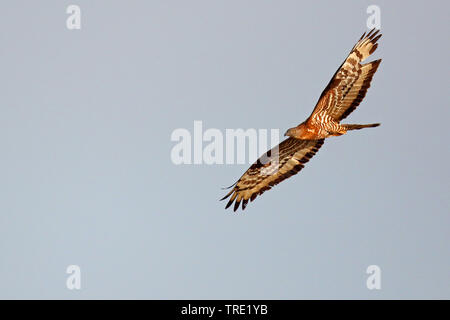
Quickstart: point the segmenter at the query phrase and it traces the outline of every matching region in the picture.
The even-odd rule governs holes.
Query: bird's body
[[[377,40],[382,36],[372,30],[368,35],[363,35],[353,48],[344,62],[337,71],[321,95],[311,115],[303,122],[297,126],[287,130],[285,136],[289,137],[256,161],[232,187],[233,189],[221,200],[231,197],[226,207],[227,208],[234,202],[234,211],[238,209],[241,202],[244,210],[249,200],[253,201],[256,197],[285,179],[299,172],[324,143],[324,139],[334,136],[340,136],[351,130],[356,130],[378,126],[378,123],[365,125],[357,124],[341,124],[340,122],[350,114],[361,102],[370,86],[370,82],[382,59],[364,64],[360,64],[377,48]]]
[[[288,129],[285,135],[294,138],[304,140],[314,140],[328,138],[334,136],[338,136],[348,133],[346,131],[379,126],[378,123],[364,125],[354,124],[341,124],[335,121],[325,114],[321,114],[323,115],[319,115],[318,120],[316,117],[307,119],[307,120],[296,127]]]

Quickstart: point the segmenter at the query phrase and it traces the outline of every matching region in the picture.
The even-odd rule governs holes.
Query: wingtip
[[[250,199],[244,199],[242,202],[242,210],[245,210],[246,207],[249,200]]]
[[[365,31],[359,40],[359,41],[364,40],[369,40],[373,43],[375,43],[382,35],[380,32],[381,30],[375,27],[368,32],[367,34]]]
[[[365,31],[360,38],[359,41],[363,39],[365,37],[366,33]]]
[[[222,190],[230,189],[230,188],[234,187],[237,183],[237,181],[231,185],[227,187],[221,187]]]
[[[222,198],[218,201],[221,201],[227,199],[234,191],[234,189],[232,190],[228,193]]]
[[[225,207],[225,210],[229,208],[231,206],[232,202],[231,200],[230,200]]]
[[[234,207],[233,210],[235,213],[239,207],[240,203],[240,201],[235,201]]]

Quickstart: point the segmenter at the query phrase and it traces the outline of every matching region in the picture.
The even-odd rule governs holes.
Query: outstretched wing
[[[324,143],[324,139],[316,140],[301,140],[293,138],[288,138],[259,158],[242,176],[232,187],[232,189],[221,201],[231,196],[226,208],[230,207],[234,201],[234,212],[238,209],[241,202],[244,210],[249,200],[253,201],[257,196],[270,189],[275,185],[297,173],[303,168],[305,163],[309,161]]]
[[[334,121],[339,122],[348,116],[358,106],[365,96],[371,82],[372,78],[380,63],[381,59],[365,64],[360,64],[375,51],[378,45],[376,42],[381,36],[378,30],[372,29],[367,35],[363,34],[359,41],[355,45],[346,59],[337,71],[321,95],[315,108],[310,118],[314,118],[316,114],[325,114],[331,117]]]

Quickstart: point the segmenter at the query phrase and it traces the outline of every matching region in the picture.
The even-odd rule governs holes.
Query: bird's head
[[[286,136],[296,138],[300,138],[303,132],[303,126],[301,125],[296,127],[290,128],[285,132],[284,136]]]

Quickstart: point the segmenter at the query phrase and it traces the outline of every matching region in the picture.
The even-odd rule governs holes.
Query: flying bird
[[[368,124],[341,124],[340,122],[356,109],[365,96],[374,75],[382,59],[360,64],[375,51],[378,46],[377,42],[381,35],[378,30],[372,29],[368,34],[364,33],[352,49],[346,59],[338,69],[320,96],[316,105],[310,116],[298,126],[288,129],[285,134],[288,138],[259,158],[240,178],[237,182],[230,186],[231,190],[222,200],[230,198],[225,208],[226,209],[234,203],[234,211],[236,211],[242,202],[242,211],[246,208],[248,201],[252,201],[258,196],[289,177],[298,173],[304,166],[318,151],[323,144],[325,139],[334,136],[340,136],[351,130],[358,130],[364,128],[378,127],[380,123]]]

